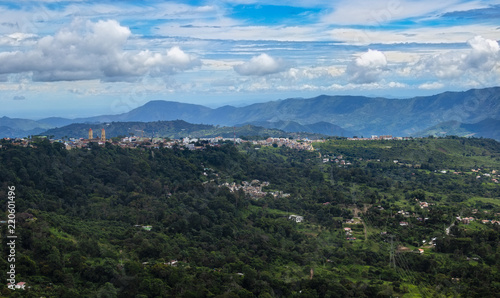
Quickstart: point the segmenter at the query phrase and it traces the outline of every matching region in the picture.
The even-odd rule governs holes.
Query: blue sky
[[[201,104],[213,107],[229,104],[237,106],[257,102],[294,97],[311,97],[323,94],[345,94],[394,97],[408,97],[500,85],[500,1],[423,0],[349,1],[296,0],[292,1],[215,0],[211,1],[63,1],[48,0],[44,1],[0,1],[0,84],[1,116],[31,118],[58,116],[73,118],[101,114],[114,114],[128,111],[149,101],[160,99]]]

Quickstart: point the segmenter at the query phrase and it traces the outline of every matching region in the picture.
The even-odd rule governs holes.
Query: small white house
[[[295,222],[299,223],[303,221],[303,216],[294,215],[290,215],[289,218],[290,220],[294,220]]]

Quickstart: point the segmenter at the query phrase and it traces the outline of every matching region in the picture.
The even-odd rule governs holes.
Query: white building
[[[294,215],[291,215],[290,214],[289,219],[293,220],[298,223],[302,222],[303,220],[303,216]]]

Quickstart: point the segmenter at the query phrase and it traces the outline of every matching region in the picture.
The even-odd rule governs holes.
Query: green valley
[[[9,222],[1,222],[2,244],[0,266],[7,271],[10,265],[15,264],[15,283],[24,282],[25,289],[10,289],[5,281],[0,287],[0,295],[7,297],[457,297],[493,297],[500,289],[500,143],[492,139],[451,137],[441,138],[432,137],[404,140],[379,140],[355,141],[342,138],[329,138],[312,143],[313,150],[300,150],[278,145],[264,147],[248,142],[237,144],[227,143],[191,151],[179,146],[154,148],[147,147],[123,148],[109,143],[67,150],[63,144],[38,138],[25,147],[5,139],[0,141],[0,198],[7,203],[10,188],[15,187],[15,219],[16,253],[15,261],[8,261]],[[10,211],[5,207],[0,213],[2,219],[7,220]]]

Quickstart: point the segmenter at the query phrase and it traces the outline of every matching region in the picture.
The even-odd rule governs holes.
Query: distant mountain
[[[448,135],[480,137],[490,138],[500,140],[500,120],[497,120],[488,118],[484,120],[477,123],[468,124],[455,121],[447,121],[431,127],[415,134],[417,136],[427,136],[431,135],[436,136],[446,136]]]
[[[149,138],[154,137],[167,137],[173,139],[188,137],[198,138],[203,137],[215,137],[219,136],[227,138],[244,136],[243,137],[253,136],[270,137],[298,137],[296,133],[285,132],[277,129],[272,129],[250,125],[246,125],[238,127],[223,127],[211,125],[193,124],[180,120],[174,121],[137,122],[118,122],[90,124],[86,123],[75,123],[67,126],[46,130],[42,135],[52,136],[57,139],[70,137],[79,138],[88,138],[88,130],[92,129],[94,138],[101,135],[101,130],[105,128],[106,138],[111,138],[121,136],[130,136],[145,137]],[[300,135],[303,137],[314,138],[324,137],[324,135],[309,133]]]
[[[374,98],[358,96],[328,96],[324,95],[309,99],[295,98],[254,104],[239,108],[228,106],[212,109],[198,105],[177,103],[161,101],[152,101],[127,113],[113,116],[104,116],[82,119],[77,119],[81,122],[91,121],[131,121],[184,120],[188,122],[230,126],[248,123],[276,122],[277,123],[290,121],[303,125],[307,125],[324,122],[336,125],[347,131],[362,135],[381,134],[390,134],[398,136],[404,136],[411,135],[442,122],[454,120],[464,123],[476,123],[488,118],[495,119],[500,119],[500,87],[495,88],[475,89],[463,92],[447,92],[431,96],[402,99]],[[297,128],[292,125],[290,129]]]
[[[59,127],[68,125],[74,123],[75,120],[71,119],[64,118],[58,117],[52,117],[43,119],[37,121],[37,123],[45,124],[51,127],[51,128],[55,127]]]
[[[200,120],[200,116],[203,119],[207,118],[206,115],[211,115],[214,111],[213,109],[200,105],[158,100],[154,100],[147,103],[142,106],[125,113],[114,115],[105,115],[83,118],[72,119],[56,118],[59,121],[63,122],[70,119],[70,123],[93,123],[116,122],[143,122],[164,121],[183,120],[192,123],[196,123],[219,124],[217,123],[208,123]],[[53,119],[48,122],[53,123]],[[47,122],[47,119],[42,120]]]
[[[123,114],[73,119],[49,118],[38,121],[40,124],[58,126],[63,124],[76,123],[128,122],[132,121],[141,122],[182,120],[192,123],[229,126],[249,124],[256,124],[271,128],[279,128],[290,132],[303,131],[347,136],[358,135],[384,135],[405,136],[414,135],[442,122],[455,121],[462,123],[476,123],[488,119],[500,120],[500,87],[484,88],[460,92],[445,92],[437,95],[404,99],[374,98],[358,96],[330,96],[324,95],[309,99],[295,98],[254,104],[242,107],[226,106],[214,109],[198,105],[156,100]]]
[[[35,135],[48,129],[52,127],[50,124],[40,123],[36,121],[27,119],[13,118],[5,117],[0,118],[0,137],[7,137],[12,138],[22,136]]]

